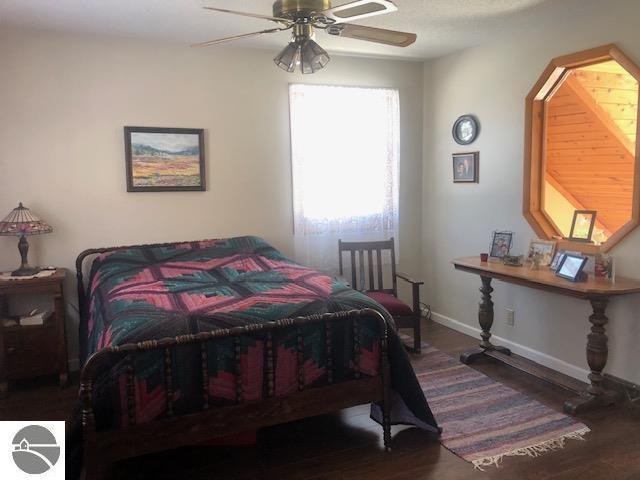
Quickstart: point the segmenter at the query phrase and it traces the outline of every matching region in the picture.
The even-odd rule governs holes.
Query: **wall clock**
[[[471,115],[463,115],[456,120],[453,126],[452,132],[454,140],[461,145],[467,145],[472,143],[476,139],[479,132],[479,128],[478,123],[475,117]]]

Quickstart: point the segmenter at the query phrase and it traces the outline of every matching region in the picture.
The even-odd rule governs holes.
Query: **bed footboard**
[[[375,309],[363,309],[278,320],[274,322],[231,328],[110,347],[97,351],[86,362],[80,374],[80,395],[86,477],[92,477],[107,464],[121,459],[203,442],[214,438],[326,413],[361,404],[375,402],[381,404],[383,415],[383,434],[385,449],[390,448],[390,370],[388,354],[388,326],[384,317]],[[244,401],[242,376],[236,376],[234,405],[221,407],[209,405],[209,376],[207,368],[207,343],[216,339],[233,338],[235,368],[240,369],[240,337],[244,335],[259,335],[266,339],[266,359],[267,397],[257,401]],[[354,378],[334,384],[331,361],[327,366],[327,385],[306,389],[304,379],[302,326],[314,323],[323,323],[329,334],[336,322],[346,322],[353,327]],[[163,378],[167,409],[165,417],[149,422],[136,424],[136,401],[134,387],[134,361],[136,356],[151,351],[160,351],[164,359]],[[129,426],[105,430],[97,430],[93,402],[94,385],[99,372],[116,361],[125,361],[126,391]],[[202,405],[200,411],[181,415],[173,414],[172,359],[174,347],[187,344],[199,348],[202,362]],[[274,362],[276,357],[271,336],[281,329],[292,329],[297,332],[298,344],[297,368],[298,374],[298,391],[287,395],[276,397]],[[378,375],[371,377],[358,374],[360,349],[359,324],[365,318],[377,322],[380,330],[379,350],[380,354]],[[331,358],[331,335],[326,335],[327,358]]]

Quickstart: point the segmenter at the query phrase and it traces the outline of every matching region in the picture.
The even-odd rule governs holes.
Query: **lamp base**
[[[40,272],[42,270],[39,268],[35,267],[31,267],[27,265],[26,266],[22,266],[18,269],[12,272],[11,276],[17,277],[15,276],[31,276],[36,274]]]
[[[21,266],[16,270],[12,272],[11,276],[29,276],[37,274],[41,269],[36,267],[30,267],[27,260],[28,256],[28,251],[29,247],[28,242],[25,235],[21,235],[18,245],[18,247],[21,257]]]

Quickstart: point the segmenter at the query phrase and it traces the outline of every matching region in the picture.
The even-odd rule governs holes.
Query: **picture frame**
[[[556,271],[559,264],[563,256],[566,251],[564,250],[557,250],[554,255],[553,259],[549,266],[554,271]]]
[[[467,153],[456,153],[452,154],[453,180],[454,183],[479,183],[479,152],[469,152]]]
[[[479,134],[479,123],[475,116],[468,114],[459,117],[454,123],[452,130],[452,135],[456,143],[463,145],[467,145],[473,143]]]
[[[593,210],[575,210],[573,216],[569,238],[569,240],[587,243],[591,241],[596,219],[597,211]]]
[[[534,262],[536,255],[539,255],[539,265],[548,266],[551,264],[554,258],[554,253],[556,245],[555,241],[535,239],[530,242],[526,257],[526,262]]]
[[[584,256],[565,253],[557,268],[556,276],[575,282],[581,280],[584,267],[587,262],[588,258]]]
[[[127,192],[157,192],[206,191],[204,129],[124,126],[124,132]]]
[[[490,257],[497,258],[502,258],[509,255],[513,240],[513,232],[507,231],[494,231],[492,234],[492,238],[490,250]]]
[[[614,259],[612,256],[603,254],[597,254],[595,259],[594,272],[594,277],[614,281],[615,281],[615,268]]]

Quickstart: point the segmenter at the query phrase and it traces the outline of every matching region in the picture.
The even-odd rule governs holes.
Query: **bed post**
[[[383,436],[385,451],[390,452],[391,450],[391,380],[390,367],[388,355],[388,348],[387,327],[385,321],[385,326],[381,341],[381,376],[383,392],[382,410]]]
[[[81,480],[97,480],[101,478],[104,471],[99,461],[95,456],[94,447],[96,433],[95,418],[93,410],[93,370],[89,364],[88,368],[83,368],[81,372],[79,395],[81,407],[82,440],[83,444],[83,463],[81,475]]]

